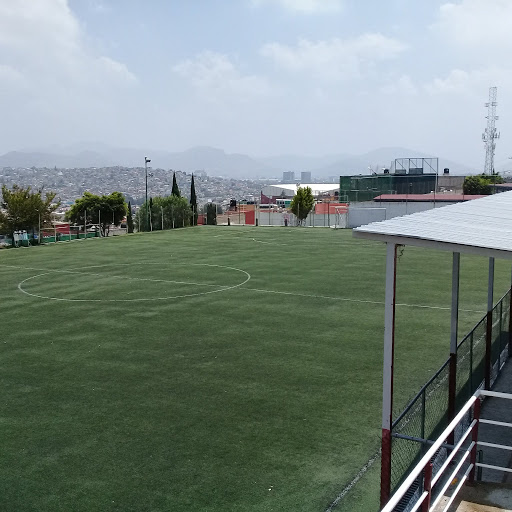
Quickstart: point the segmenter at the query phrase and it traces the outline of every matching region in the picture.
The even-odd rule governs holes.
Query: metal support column
[[[450,422],[455,416],[456,402],[456,385],[457,363],[457,349],[458,327],[459,293],[460,256],[460,253],[454,252],[452,266],[452,290],[451,313],[451,326],[450,349],[449,378],[448,416]]]
[[[490,386],[492,362],[491,356],[492,354],[492,318],[493,300],[494,278],[494,259],[492,256],[489,260],[488,290],[486,334],[486,342],[485,365],[485,389],[490,391]]]
[[[387,252],[386,261],[385,315],[384,344],[383,379],[382,435],[381,481],[381,494],[380,498],[381,508],[386,504],[390,497],[391,487],[391,432],[392,420],[393,386],[394,346],[396,289],[396,271],[397,249],[396,244],[387,242],[386,247]]]

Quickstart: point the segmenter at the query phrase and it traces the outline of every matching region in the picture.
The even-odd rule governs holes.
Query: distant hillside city
[[[144,203],[145,187],[145,168],[113,167],[67,169],[51,168],[5,168],[0,171],[0,184],[30,186],[34,189],[40,189],[56,191],[63,204],[71,204],[86,191],[99,195],[109,194],[113,191],[121,191],[132,205],[138,205]],[[260,194],[261,188],[271,180],[232,179],[209,176],[203,171],[194,172],[196,193],[200,204],[209,202],[222,203],[231,198],[239,200],[252,200]],[[150,168],[148,172],[148,196],[153,197],[170,195],[174,171]],[[192,173],[176,171],[177,184],[184,195],[188,195]]]
[[[360,155],[342,154],[318,157],[287,155],[263,158],[254,158],[240,154],[229,154],[219,149],[207,147],[198,147],[177,153],[114,148],[100,143],[82,143],[67,147],[53,147],[36,150],[12,151],[0,156],[0,184],[30,186],[35,189],[55,190],[63,205],[72,203],[86,191],[101,195],[120,190],[133,205],[143,204],[145,193],[145,181],[144,154],[149,155],[155,168],[148,168],[148,197],[165,196],[171,193],[172,181],[175,172],[179,188],[186,196],[190,188],[191,177],[194,173],[198,203],[228,204],[231,199],[250,202],[258,199],[264,186],[279,183],[338,183],[341,175],[365,175],[381,172],[383,167],[389,166],[392,159],[410,154],[421,156],[425,155],[405,148],[383,148]],[[450,167],[451,174],[470,174],[477,171],[461,164],[440,158],[440,167]]]

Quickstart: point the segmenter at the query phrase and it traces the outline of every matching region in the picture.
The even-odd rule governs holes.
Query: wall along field
[[[380,432],[385,245],[352,239],[350,230],[205,227],[0,251],[1,353],[2,413],[0,427],[0,510],[95,511],[99,510],[324,511],[378,449]],[[397,293],[396,392],[395,408],[397,412],[449,355],[451,254],[406,248],[398,262]],[[487,261],[483,258],[461,257],[460,338],[485,314]],[[372,510],[378,507],[378,471],[372,468],[366,482],[344,497],[343,510]],[[506,291],[510,282],[508,265],[496,261],[496,299]]]

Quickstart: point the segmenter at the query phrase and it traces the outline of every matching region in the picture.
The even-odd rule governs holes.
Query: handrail
[[[400,501],[405,493],[411,486],[426,466],[434,456],[445,440],[456,427],[473,405],[479,396],[475,393],[450,423],[440,436],[422,458],[388,502],[381,512],[392,512],[396,506]]]
[[[429,438],[437,432],[442,431],[456,412],[453,407],[457,408],[479,389],[484,386],[485,378],[490,376],[490,383],[494,381],[501,372],[506,361],[507,355],[512,356],[512,316],[511,312],[512,286],[493,307],[492,321],[491,347],[488,346],[486,335],[489,312],[485,315],[457,345],[457,364],[455,370],[451,367],[449,358],[425,383],[401,411],[397,411],[397,417],[391,421],[391,437],[396,440],[400,439],[407,440],[392,443],[391,466],[384,469],[389,475],[389,491],[394,492],[428,446],[418,449],[410,449],[409,442],[421,442],[425,445],[431,445]],[[451,398],[455,400],[448,414],[444,401]],[[450,377],[456,379],[456,388],[450,387]],[[451,453],[451,447],[444,446],[447,450]]]
[[[416,481],[420,474],[424,471],[424,487],[418,499],[413,505],[411,512],[419,510],[426,511],[433,510],[440,502],[447,488],[466,462],[470,457],[469,465],[444,510],[447,509],[466,480],[473,480],[475,467],[483,467],[512,472],[512,470],[475,462],[477,444],[490,447],[491,443],[477,442],[478,427],[479,423],[489,423],[512,427],[512,424],[500,422],[492,422],[479,418],[480,397],[492,397],[508,399],[512,399],[512,394],[483,390],[477,390],[466,403],[417,464],[385,506],[380,512],[392,512],[402,499],[405,494]],[[474,418],[469,426],[455,446],[435,476],[431,474],[432,466],[431,461],[436,456],[436,452],[443,446],[446,439],[455,429],[474,404],[475,405]],[[461,449],[470,434],[472,434],[472,440],[469,446],[462,449],[465,453],[461,458],[448,478],[438,493],[436,499],[432,500],[432,488],[438,481],[455,456]],[[495,447],[499,447],[511,451],[511,446],[491,445]]]

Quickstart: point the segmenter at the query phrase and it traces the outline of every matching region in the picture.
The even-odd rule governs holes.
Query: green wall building
[[[366,175],[340,176],[340,191],[339,200],[343,202],[350,202],[371,201],[376,197],[382,194],[427,194],[434,191],[436,184],[436,173],[430,173],[426,174],[420,173],[416,174],[414,169],[410,169],[407,174],[403,172]]]

